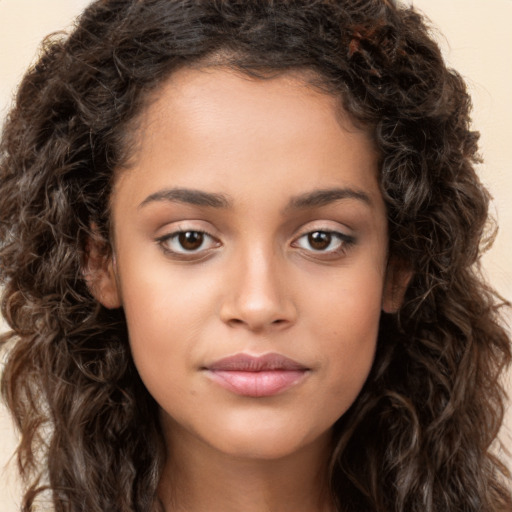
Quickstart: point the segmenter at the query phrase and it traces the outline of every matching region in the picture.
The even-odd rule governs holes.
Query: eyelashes
[[[351,245],[355,243],[355,238],[340,232],[329,230],[313,230],[302,235],[293,242],[292,241],[292,246],[316,253],[337,254],[347,249]]]
[[[218,248],[222,247],[222,242],[206,231],[193,229],[181,229],[155,239],[165,254],[176,259],[192,261],[197,260],[202,260],[207,257]],[[308,256],[329,259],[343,256],[356,242],[355,237],[342,232],[329,229],[315,229],[303,233],[292,241],[289,245]]]
[[[156,240],[166,254],[184,258],[191,256],[195,256],[199,255],[204,256],[209,253],[214,249],[221,246],[221,242],[207,232],[199,230],[181,230],[162,236]]]

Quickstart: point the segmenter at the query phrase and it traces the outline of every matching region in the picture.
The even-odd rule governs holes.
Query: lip
[[[257,357],[241,353],[218,360],[204,368],[211,379],[222,387],[238,395],[250,397],[268,397],[284,392],[304,379],[310,372],[309,368],[287,357],[276,353],[272,353]]]

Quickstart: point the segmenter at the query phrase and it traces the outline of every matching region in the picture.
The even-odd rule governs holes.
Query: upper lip
[[[214,362],[205,368],[211,371],[237,371],[254,372],[283,370],[288,371],[303,371],[308,370],[308,368],[294,360],[280,354],[275,353],[271,353],[260,356],[253,356],[243,353],[223,358]]]

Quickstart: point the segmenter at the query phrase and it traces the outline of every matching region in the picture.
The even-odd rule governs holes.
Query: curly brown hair
[[[390,254],[414,273],[399,313],[383,314],[373,370],[357,400],[335,426],[336,443],[330,466],[331,490],[340,511],[487,511],[512,510],[508,471],[492,452],[503,417],[504,393],[498,378],[511,359],[510,341],[499,317],[502,301],[480,276],[479,261],[483,246],[491,241],[487,228],[488,195],[475,174],[478,134],[470,129],[470,102],[463,79],[446,65],[424,19],[414,9],[401,7],[388,0],[98,0],[86,9],[69,35],[54,35],[45,41],[39,60],[25,75],[4,128],[0,151],[0,281],[3,286],[2,312],[12,330],[1,338],[9,349],[2,382],[3,395],[22,434],[17,460],[28,484],[21,510],[30,511],[38,498],[48,490],[56,512],[146,511],[159,509],[156,491],[165,457],[156,404],[144,387],[132,362],[123,310],[107,310],[93,298],[82,275],[88,239],[100,236],[109,251],[109,204],[114,172],[130,157],[130,134],[151,93],[182,65],[221,64],[263,79],[292,70],[308,70],[312,85],[340,98],[347,112],[372,135],[380,156],[380,184],[387,205]]]

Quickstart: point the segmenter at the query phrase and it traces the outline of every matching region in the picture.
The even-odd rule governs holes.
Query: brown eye
[[[315,231],[317,232],[312,232],[307,235],[308,239],[308,243],[313,250],[322,251],[328,249],[332,241],[332,233],[328,232],[320,231]]]
[[[194,230],[181,230],[161,237],[156,240],[167,254],[186,257],[198,256],[206,254],[209,250],[221,245],[219,241],[207,233],[202,231]]]
[[[305,233],[294,241],[291,246],[299,248],[311,254],[317,255],[320,257],[342,257],[348,249],[355,243],[355,238],[345,233],[327,230],[316,230]]]
[[[182,232],[178,235],[178,243],[184,250],[189,251],[194,251],[199,249],[202,245],[204,241],[204,233],[196,231],[188,231]]]

